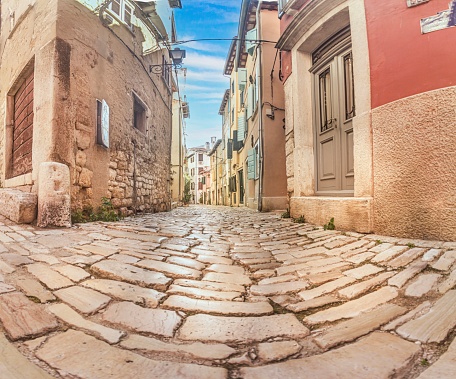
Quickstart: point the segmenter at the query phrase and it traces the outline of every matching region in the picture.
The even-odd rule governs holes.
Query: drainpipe
[[[259,167],[260,165],[259,179],[258,209],[261,212],[263,208],[262,200],[263,196],[263,192],[264,156],[263,145],[264,147],[263,124],[263,110],[262,87],[263,83],[262,68],[262,44],[260,41],[257,48],[257,59],[259,70],[259,77],[256,79],[259,80],[258,92],[259,110],[258,115],[259,113]],[[257,34],[258,38],[261,39],[261,30],[260,15],[262,3],[262,0],[259,0],[256,12]]]

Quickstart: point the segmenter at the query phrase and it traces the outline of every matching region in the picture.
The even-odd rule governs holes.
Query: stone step
[[[29,193],[14,189],[6,189],[2,188],[0,191],[0,215],[5,217],[16,223],[22,224],[23,223],[31,223],[35,220],[37,211],[37,194]]]

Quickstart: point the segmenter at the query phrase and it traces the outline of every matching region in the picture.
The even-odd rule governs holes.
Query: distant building
[[[172,72],[163,64],[169,61],[167,45],[175,35],[173,7],[181,7],[181,1],[144,2],[124,0],[3,0],[1,6],[0,53],[2,57],[0,72],[0,159],[0,187],[36,193],[41,163],[56,162],[66,165],[70,171],[71,205],[73,209],[99,205],[103,196],[109,198],[115,207],[126,213],[137,211],[164,211],[170,209],[170,157],[172,114]],[[151,73],[150,65],[161,65],[161,74]]]
[[[188,148],[187,153],[187,165],[186,171],[191,183],[190,186],[192,198],[191,199],[191,203],[196,204],[203,204],[205,199],[204,177],[205,177],[207,171],[210,171],[210,159],[208,154],[211,149],[211,143],[207,142],[204,146]],[[213,140],[215,144],[215,136]]]

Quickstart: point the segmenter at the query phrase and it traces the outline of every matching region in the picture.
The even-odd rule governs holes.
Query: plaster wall
[[[377,108],[372,113],[374,152],[374,184],[375,194],[374,208],[375,233],[429,239],[456,240],[456,134],[453,121],[456,116],[456,86],[420,94],[396,101]]]
[[[380,2],[365,0],[366,15],[368,28],[369,50],[371,65],[372,109],[399,99],[440,88],[456,85],[456,72],[454,68],[456,28],[452,27],[421,35],[420,19],[436,15],[439,12],[449,9],[450,0],[433,0],[415,7],[407,8],[406,1],[384,0]]]
[[[264,43],[262,46],[262,62],[261,71],[262,79],[262,108],[261,117],[263,118],[264,152],[264,169],[262,203],[262,210],[267,211],[278,209],[282,210],[287,208],[288,199],[287,199],[285,155],[285,132],[283,128],[284,108],[284,93],[283,86],[278,77],[278,67],[275,59],[276,55],[276,50],[272,44]],[[277,12],[264,10],[261,13],[261,21],[262,39],[273,41],[277,40],[279,36],[279,22],[277,18]],[[266,111],[270,109],[270,104],[279,109],[274,109],[274,119],[266,116]],[[271,72],[274,73],[271,79]]]

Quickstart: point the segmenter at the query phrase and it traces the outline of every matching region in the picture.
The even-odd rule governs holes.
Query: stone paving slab
[[[419,260],[415,261],[405,269],[394,276],[388,280],[388,285],[398,287],[396,288],[401,288],[411,279],[416,275],[422,271],[427,267],[427,262],[423,262]]]
[[[55,330],[58,326],[57,321],[53,315],[45,311],[43,307],[32,302],[21,293],[15,292],[0,295],[0,320],[7,334],[13,340],[41,335],[47,332]]]
[[[225,315],[230,316],[234,315],[241,316],[245,316],[256,315],[254,316],[273,314],[273,307],[267,302],[256,302],[252,303],[227,301],[218,301],[195,299],[183,296],[176,295],[172,295],[164,301],[163,306],[165,308],[194,313],[195,312],[212,314],[217,315]]]
[[[197,340],[206,342],[235,343],[246,343],[252,341],[264,341],[271,338],[281,337],[293,339],[305,338],[310,332],[293,314],[286,314],[258,317],[227,317],[198,314],[198,315],[189,316],[179,331],[179,338],[188,341]]]
[[[195,269],[168,263],[152,260],[141,260],[134,265],[144,268],[161,273],[173,278],[198,279],[202,276],[202,272]]]
[[[422,274],[405,288],[405,295],[413,297],[420,297],[426,294],[431,291],[441,277],[441,275],[437,274]]]
[[[349,320],[340,323],[332,327],[321,335],[314,338],[315,342],[324,350],[342,343],[349,342],[369,333],[390,321],[394,318],[404,314],[407,310],[406,308],[392,304],[384,304],[369,312],[363,313]]]
[[[302,348],[296,341],[277,341],[277,342],[259,343],[257,347],[258,358],[263,362],[269,362],[282,360],[300,352]]]
[[[351,299],[363,294],[373,288],[379,285],[384,283],[384,282],[395,274],[395,272],[384,272],[372,278],[352,285],[342,289],[338,290],[338,294],[344,298]]]
[[[343,287],[356,281],[356,278],[344,277],[326,283],[317,287],[313,288],[309,290],[301,291],[298,295],[304,300],[310,300],[332,292],[339,288]]]
[[[449,269],[456,261],[456,250],[451,250],[453,251],[448,251],[443,254],[433,265],[432,263],[432,268],[436,270],[445,271]]]
[[[174,295],[181,295],[191,297],[197,299],[207,300],[232,301],[236,298],[240,297],[243,294],[240,292],[235,292],[217,291],[197,288],[180,286],[178,285],[171,285],[169,289],[167,290],[167,294]]]
[[[47,373],[26,359],[0,332],[0,378],[5,379],[51,379],[52,377]]]
[[[157,290],[164,290],[172,280],[161,273],[154,272],[130,265],[114,261],[105,260],[97,263],[91,266],[91,270],[98,275],[104,278],[123,281],[134,284],[146,287],[151,287]]]
[[[365,265],[349,270],[343,272],[344,275],[355,278],[356,279],[362,279],[365,277],[373,275],[378,273],[384,270],[383,268],[370,264],[365,264]]]
[[[121,331],[113,329],[91,321],[84,318],[75,311],[65,304],[53,304],[48,307],[49,311],[53,313],[57,317],[66,323],[73,327],[81,329],[95,335],[96,336],[111,344],[118,343],[120,339],[125,333]]]
[[[241,274],[234,274],[220,273],[210,272],[206,274],[205,274],[202,280],[204,281],[208,281],[224,283],[232,284],[245,285],[249,285],[252,283],[250,279],[247,275]]]
[[[56,291],[54,291],[54,295],[64,302],[70,305],[82,313],[87,314],[92,314],[98,311],[106,306],[111,300],[111,298],[98,292],[91,289],[86,288],[77,286],[69,287]]]
[[[112,324],[120,325],[136,332],[150,333],[156,335],[167,337],[172,337],[175,331],[181,322],[181,318],[176,312],[168,310],[143,308],[130,302],[120,302],[122,303],[113,304],[109,306],[102,316],[102,319]]]
[[[396,330],[398,334],[405,338],[416,341],[420,341],[425,343],[430,342],[440,342],[444,340],[448,334],[456,325],[456,290],[451,290],[441,297],[427,313],[416,319],[410,321],[401,326]]]
[[[90,274],[83,269],[79,267],[67,264],[61,266],[53,267],[54,270],[65,276],[74,282],[79,282],[90,277]]]
[[[320,297],[314,298],[310,300],[305,301],[291,304],[287,305],[286,308],[293,312],[300,312],[308,310],[308,309],[317,308],[330,304],[339,302],[340,300],[334,296],[330,295],[326,295]]]
[[[133,379],[168,378],[191,379],[227,379],[227,369],[190,364],[152,360],[128,351],[113,347],[81,332],[70,330],[66,332],[50,338],[36,353],[39,358],[56,369],[81,379],[110,379],[114,378]]]
[[[159,340],[139,335],[130,335],[127,339],[122,341],[120,345],[125,348],[132,350],[137,350],[156,353],[159,352],[164,352],[182,355],[189,355],[197,358],[214,360],[225,359],[236,353],[236,350],[224,344],[206,344],[199,342],[184,344],[180,344],[164,342]]]
[[[230,283],[217,282],[205,281],[201,281],[182,279],[177,279],[172,284],[186,287],[190,287],[208,290],[221,291],[230,291],[244,293],[246,288],[242,285]]]
[[[397,290],[391,287],[383,287],[383,288],[359,298],[355,300],[352,300],[341,305],[321,311],[306,317],[304,322],[311,324],[316,324],[324,322],[329,322],[339,320],[345,318],[351,318],[370,310],[395,298],[398,296]]]
[[[206,265],[193,259],[181,257],[177,257],[173,256],[167,259],[167,263],[178,265],[194,269],[198,271],[202,271],[206,266]]]
[[[27,270],[50,289],[55,290],[66,287],[71,286],[74,284],[71,280],[48,267],[48,266],[42,263],[35,263],[27,266]]]
[[[266,284],[256,285],[252,285],[250,291],[253,295],[266,296],[273,296],[290,293],[295,293],[303,290],[309,287],[309,282],[301,280],[286,282]]]
[[[144,305],[151,308],[156,308],[160,300],[167,296],[163,293],[149,288],[145,288],[131,284],[107,279],[90,279],[80,284],[83,286],[103,293],[110,296],[121,300],[130,301],[135,303]]]
[[[404,341],[398,337],[385,333],[374,333],[369,336],[355,343],[323,354],[301,359],[292,360],[282,363],[273,364],[260,367],[241,369],[241,378],[247,379],[284,378],[302,379],[331,378],[344,379],[365,378],[388,379],[394,376],[398,378],[404,376],[408,371],[414,359],[421,349],[413,343]]]

